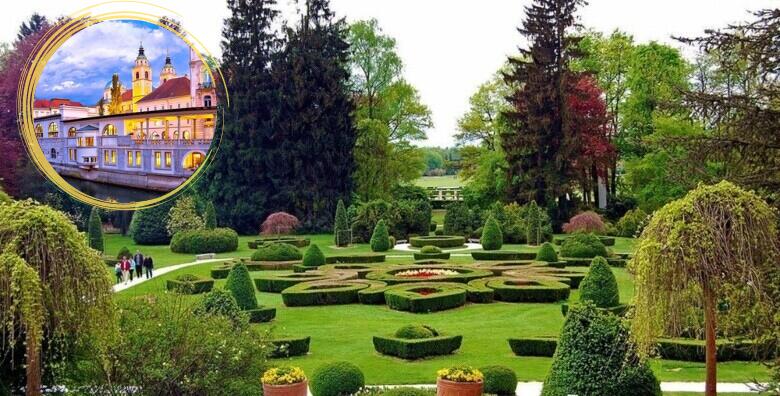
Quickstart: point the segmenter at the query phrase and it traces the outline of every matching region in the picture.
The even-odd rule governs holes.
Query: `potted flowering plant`
[[[482,394],[483,388],[483,374],[478,370],[469,366],[458,366],[454,367],[442,369],[437,372],[437,396],[478,396]]]
[[[265,396],[306,396],[308,389],[307,379],[302,369],[298,367],[274,367],[265,371],[261,378],[263,386],[263,392]]]

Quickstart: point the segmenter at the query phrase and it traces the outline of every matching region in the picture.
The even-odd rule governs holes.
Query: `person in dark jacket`
[[[138,249],[133,257],[133,259],[135,264],[134,267],[135,272],[135,276],[140,279],[142,275],[144,266],[144,256]]]
[[[148,256],[144,258],[144,260],[143,264],[145,271],[145,276],[148,280],[149,279],[153,277],[153,271],[152,273],[153,267],[153,260],[151,256]]]

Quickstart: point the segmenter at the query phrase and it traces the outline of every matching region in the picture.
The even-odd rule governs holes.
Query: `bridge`
[[[428,192],[430,201],[434,203],[441,203],[456,202],[463,201],[462,187],[427,187]]]

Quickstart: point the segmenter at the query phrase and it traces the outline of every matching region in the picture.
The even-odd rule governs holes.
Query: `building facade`
[[[213,139],[216,110],[216,92],[207,69],[199,57],[190,51],[190,75],[178,76],[168,56],[160,74],[159,87],[152,87],[152,72],[142,46],[131,70],[132,85],[127,90],[121,82],[107,85],[101,101],[92,107],[73,102],[61,103],[55,111],[45,112],[43,108],[34,111],[41,115],[34,118],[36,135],[41,148],[50,163],[59,174],[87,180],[158,191],[168,191],[178,186],[191,175],[204,161]],[[112,92],[118,86],[122,93]],[[119,96],[115,102],[110,99]]]

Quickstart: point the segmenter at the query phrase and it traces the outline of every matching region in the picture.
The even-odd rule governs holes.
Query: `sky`
[[[422,101],[431,108],[435,126],[428,133],[428,140],[421,144],[444,146],[453,144],[452,135],[456,132],[457,121],[468,109],[468,99],[482,82],[486,81],[502,64],[508,55],[515,54],[518,46],[527,44],[516,30],[524,18],[524,8],[531,0],[331,0],[334,12],[350,21],[376,17],[385,33],[397,39],[398,52],[405,64],[405,78],[419,90]],[[750,16],[747,10],[780,7],[780,0],[589,0],[589,4],[579,11],[580,23],[589,28],[607,33],[619,29],[632,34],[637,42],[657,41],[680,47],[670,36],[699,36],[705,29],[722,27],[729,23],[747,20]],[[192,35],[201,41],[207,50],[218,56],[222,21],[228,14],[224,1],[156,0],[157,4],[178,13],[176,17]],[[3,20],[7,23],[0,24],[0,41],[13,41],[20,23],[36,10],[50,17],[70,14],[91,2],[80,0],[28,0],[4,5]],[[285,15],[291,15],[295,7],[292,0],[278,0]]]
[[[174,34],[156,25],[145,22],[128,20],[110,20],[93,25],[79,32],[67,40],[54,54],[46,65],[36,90],[36,98],[67,98],[88,105],[93,105],[102,97],[105,86],[111,81],[113,73],[118,73],[120,80],[127,89],[131,84],[131,71],[138,53],[139,45],[143,45],[152,70],[153,85],[158,86],[159,74],[165,61],[166,53],[170,55],[178,76],[189,72],[189,52],[187,44]]]

